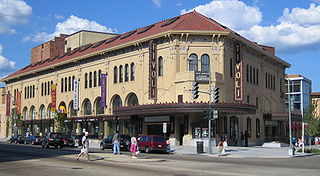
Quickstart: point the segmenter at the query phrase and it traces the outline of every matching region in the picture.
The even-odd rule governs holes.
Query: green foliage
[[[54,119],[55,127],[55,131],[58,132],[64,132],[64,130],[66,126],[66,125],[65,121],[67,117],[65,113],[55,113]]]
[[[316,104],[312,102],[311,104],[310,102],[307,112],[303,118],[304,123],[307,123],[307,126],[305,128],[305,134],[308,136],[314,136],[318,135],[320,131],[319,130],[320,121],[319,117],[316,116]]]
[[[304,152],[307,153],[320,153],[320,150],[318,149],[312,148],[310,149],[305,149]],[[298,152],[302,152],[302,149],[299,149]]]

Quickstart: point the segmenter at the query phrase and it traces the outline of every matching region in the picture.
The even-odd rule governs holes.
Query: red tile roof
[[[101,41],[94,43],[89,48],[88,45],[84,46],[81,48],[77,48],[61,56],[51,58],[42,62],[27,66],[6,77],[1,80],[4,81],[8,81],[8,79],[23,74],[32,73],[37,71],[42,68],[50,66],[54,66],[62,62],[66,62],[76,58],[90,54],[99,51],[103,51],[109,48],[115,47],[124,44],[132,42],[137,41],[141,39],[149,37],[168,31],[207,31],[230,32],[231,30],[224,26],[211,19],[206,17],[195,11],[190,12],[180,16],[156,23],[152,27],[152,25],[140,28],[134,31],[127,32],[118,36],[105,40],[106,42],[101,43]],[[171,19],[173,22],[169,24],[168,23]],[[150,28],[146,30],[146,27]],[[88,47],[86,49],[83,47]],[[176,20],[172,20],[176,18]]]

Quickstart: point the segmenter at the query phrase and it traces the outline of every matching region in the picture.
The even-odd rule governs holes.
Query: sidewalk
[[[259,146],[247,147],[232,146],[228,146],[226,149],[225,154],[222,156],[225,158],[283,158],[300,157],[313,155],[315,154],[304,153],[304,154],[296,152],[294,156],[290,156],[289,153],[289,147],[273,148],[268,148]],[[197,148],[195,147],[183,146],[172,146],[171,149],[175,154],[190,155],[206,155],[210,157],[218,157],[217,151],[218,152],[217,148],[213,147],[213,154],[208,154],[204,149],[204,153],[200,154],[197,153]]]

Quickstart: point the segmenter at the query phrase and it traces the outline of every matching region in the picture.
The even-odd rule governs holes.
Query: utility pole
[[[292,147],[292,137],[291,122],[291,102],[290,87],[290,81],[288,78],[288,111],[289,123],[288,127],[289,125],[289,142],[290,142],[289,144],[291,150]]]

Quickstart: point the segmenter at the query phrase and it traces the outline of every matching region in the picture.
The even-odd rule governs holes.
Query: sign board
[[[79,108],[79,102],[78,104],[79,96],[79,83],[77,79],[74,79],[74,91],[73,104],[73,108],[74,110],[78,110]]]
[[[150,41],[149,46],[149,99],[152,100],[156,100],[157,92],[157,59],[156,44],[154,41]]]
[[[235,100],[239,100],[239,101],[243,100],[243,68],[242,70],[243,66],[241,55],[241,51],[240,44],[237,44],[236,47],[236,56],[235,73],[235,81],[234,88]]]
[[[100,104],[101,108],[107,107],[106,106],[106,74],[102,74],[100,75],[101,77],[101,84],[100,82],[101,86],[101,97],[100,102],[101,100]]]
[[[53,111],[53,113],[56,109],[56,84],[51,84],[51,111]]]
[[[209,72],[207,72],[195,71],[195,82],[204,83],[209,83]]]
[[[150,117],[145,117],[144,122],[166,122],[170,120],[169,116],[148,116]]]
[[[163,123],[163,133],[167,133],[167,123]]]

